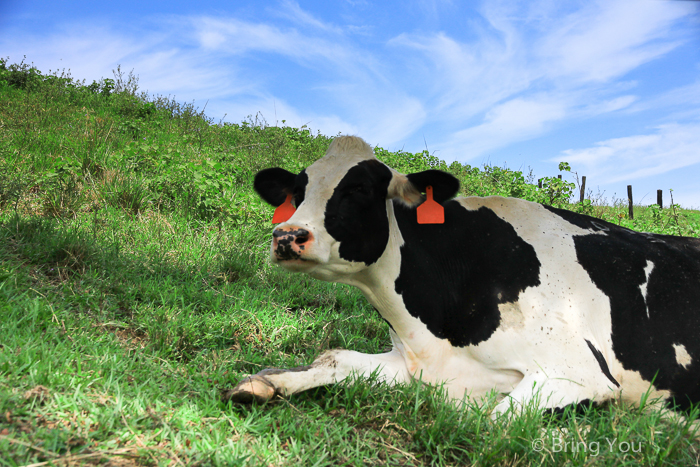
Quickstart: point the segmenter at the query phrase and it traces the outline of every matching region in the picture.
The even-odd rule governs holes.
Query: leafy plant
[[[61,160],[56,162],[52,170],[45,174],[40,184],[44,190],[44,197],[42,206],[43,212],[46,216],[59,218],[68,217],[74,217],[77,213],[84,205],[87,199],[86,193],[83,190],[82,178],[80,172],[80,166],[77,162],[70,160]]]
[[[559,207],[564,207],[569,204],[571,198],[575,187],[575,184],[571,182],[566,182],[563,178],[553,177],[545,177],[541,179],[542,188],[539,194],[539,202],[549,205]],[[559,165],[559,171],[570,172],[571,170],[569,164],[565,162],[561,162]]]

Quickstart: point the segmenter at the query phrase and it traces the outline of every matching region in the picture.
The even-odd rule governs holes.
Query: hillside
[[[332,138],[301,128],[270,126],[258,115],[236,124],[214,122],[192,105],[138,92],[138,77],[117,70],[114,78],[86,84],[65,73],[44,74],[28,65],[0,62],[0,453],[0,465],[88,464],[129,465],[360,465],[364,464],[439,465],[491,464],[546,465],[629,462],[644,465],[694,465],[700,452],[685,424],[617,405],[558,420],[534,412],[503,426],[488,419],[488,407],[474,407],[465,412],[445,403],[442,390],[417,384],[392,388],[360,381],[317,390],[263,406],[241,407],[221,404],[218,393],[246,375],[267,367],[290,367],[308,363],[324,349],[339,347],[378,353],[390,344],[387,327],[355,289],[287,274],[269,266],[267,259],[272,211],[251,189],[252,177],[259,169],[276,166],[298,171],[322,155]],[[540,189],[532,175],[505,168],[444,163],[427,152],[414,154],[376,149],[377,157],[404,173],[436,168],[451,172],[462,181],[462,194],[515,196],[594,215],[637,230],[700,236],[700,217],[696,211],[639,207],[634,220],[626,219],[626,206],[570,202],[575,185],[546,176]],[[554,448],[564,427],[568,443],[586,435],[588,449],[565,452]],[[606,448],[612,439],[640,447],[628,452]],[[532,449],[539,438],[551,449]]]

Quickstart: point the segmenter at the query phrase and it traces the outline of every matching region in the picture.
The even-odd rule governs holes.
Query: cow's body
[[[293,192],[298,209],[291,219],[275,228],[271,259],[289,270],[304,272],[316,278],[356,285],[391,326],[392,352],[371,356],[343,349],[325,352],[311,366],[288,370],[266,370],[239,383],[226,397],[236,400],[262,400],[340,381],[354,372],[365,376],[375,371],[389,383],[419,378],[429,383],[443,383],[454,399],[484,395],[493,390],[507,397],[495,408],[497,413],[536,397],[541,408],[556,408],[589,400],[600,402],[617,397],[637,404],[645,393],[685,408],[700,397],[700,240],[634,232],[597,219],[512,198],[462,198],[446,201],[457,189],[451,176],[433,170],[404,177],[374,159],[371,149],[360,138],[340,137],[332,144],[326,156],[298,175],[261,171],[255,187],[267,201],[279,206],[286,192]],[[432,185],[445,210],[445,224],[417,224],[416,206],[426,185]]]

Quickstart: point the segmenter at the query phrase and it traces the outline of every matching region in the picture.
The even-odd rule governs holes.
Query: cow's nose
[[[293,236],[297,239],[297,243],[303,243],[307,241],[309,237],[310,233],[306,230],[301,228],[292,228],[282,229],[278,228],[273,231],[273,238],[277,238],[289,236]]]
[[[272,245],[274,253],[278,260],[282,260],[301,259],[305,249],[313,240],[312,234],[306,229],[290,226],[282,228],[278,228],[273,231],[273,240]]]

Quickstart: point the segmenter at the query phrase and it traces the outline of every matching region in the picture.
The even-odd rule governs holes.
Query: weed
[[[100,186],[101,195],[106,204],[115,208],[122,209],[133,215],[137,215],[143,212],[146,208],[151,199],[151,194],[147,188],[146,182],[137,175],[128,175],[119,172],[115,172],[109,177],[105,177]]]

